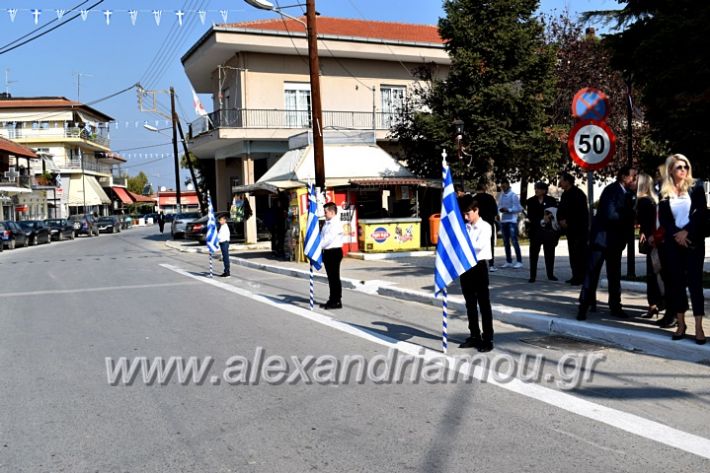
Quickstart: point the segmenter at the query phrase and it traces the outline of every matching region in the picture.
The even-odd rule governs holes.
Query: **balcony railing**
[[[222,109],[199,118],[190,124],[190,136],[194,137],[217,128],[307,129],[311,127],[310,118],[311,111],[305,110],[264,109]],[[323,128],[366,130],[389,130],[399,115],[395,113],[356,111],[323,111]]]
[[[93,171],[105,174],[112,174],[112,166],[103,165],[90,161],[86,160],[82,166],[81,160],[77,159],[73,159],[71,160],[67,160],[62,167],[70,169],[82,169],[90,171]]]
[[[110,141],[107,133],[102,130],[99,133],[89,132],[82,128],[74,127],[68,127],[66,128],[52,128],[40,129],[18,128],[0,128],[0,136],[13,140],[20,139],[47,138],[53,139],[80,138],[97,144],[106,147],[110,147]]]

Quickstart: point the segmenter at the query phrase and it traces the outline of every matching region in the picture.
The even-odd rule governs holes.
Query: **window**
[[[386,128],[390,128],[395,122],[404,105],[405,87],[399,86],[381,86],[381,106],[383,118],[383,124]]]
[[[293,128],[303,128],[310,127],[311,109],[310,85],[307,83],[284,83],[284,89],[285,107],[286,113],[285,117],[286,127]]]

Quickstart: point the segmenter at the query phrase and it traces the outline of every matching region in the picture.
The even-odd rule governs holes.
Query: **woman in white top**
[[[706,219],[707,207],[704,189],[692,178],[692,169],[689,161],[684,155],[675,154],[666,159],[666,174],[661,190],[662,199],[659,205],[659,222],[665,233],[662,245],[663,268],[667,271],[665,280],[668,284],[666,301],[668,314],[676,313],[678,324],[677,330],[672,337],[673,341],[685,338],[686,326],[684,316],[688,306],[686,286],[690,293],[693,312],[695,319],[695,340],[697,344],[705,344],[706,340],[702,325],[704,313],[704,300],[702,284],[705,251],[704,244],[704,224]]]

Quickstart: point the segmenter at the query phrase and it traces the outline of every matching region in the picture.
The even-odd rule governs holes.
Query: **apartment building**
[[[214,203],[218,210],[226,210],[232,198],[232,188],[255,183],[288,149],[288,139],[311,127],[310,85],[307,42],[304,26],[298,21],[277,18],[270,20],[212,26],[181,59],[186,73],[197,93],[211,93],[213,112],[192,122],[190,129],[190,150],[201,159],[213,161],[215,178]],[[366,130],[374,132],[377,144],[390,152],[398,146],[389,138],[389,130],[414,87],[420,85],[416,70],[426,67],[434,77],[446,77],[450,61],[436,26],[318,17],[317,22],[323,126],[325,130]],[[247,241],[255,241],[256,222],[252,219],[246,229]],[[252,207],[259,213],[265,203],[251,196]]]
[[[13,97],[7,94],[0,94],[0,136],[34,150],[40,159],[18,159],[7,164],[25,178],[25,185],[33,192],[20,194],[17,199],[38,199],[42,194],[47,201],[47,211],[27,216],[32,218],[65,217],[73,214],[95,212],[101,215],[108,214],[114,205],[104,189],[114,186],[125,187],[127,179],[120,169],[125,160],[110,150],[109,124],[114,120],[109,116],[89,106],[61,97]]]

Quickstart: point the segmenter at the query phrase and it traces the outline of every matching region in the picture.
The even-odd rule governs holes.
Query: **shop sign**
[[[371,238],[378,243],[383,243],[389,238],[390,234],[386,228],[384,227],[377,227],[373,232],[371,235]]]

